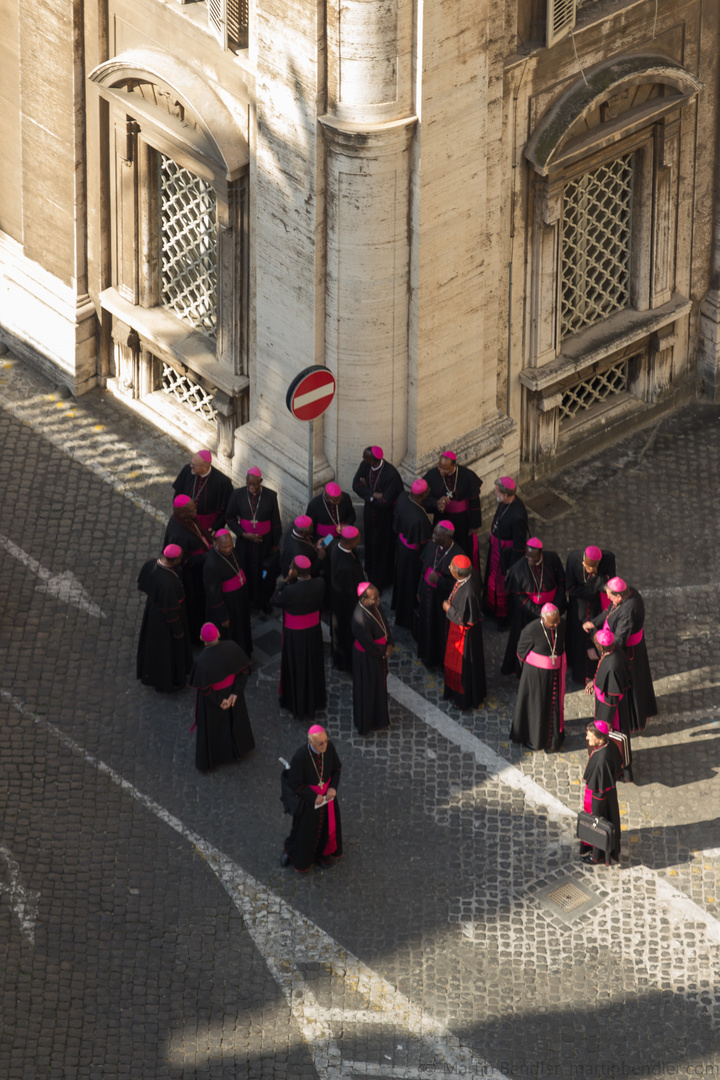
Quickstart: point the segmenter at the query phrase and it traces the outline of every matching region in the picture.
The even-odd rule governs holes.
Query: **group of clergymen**
[[[616,576],[614,554],[592,546],[569,555],[565,570],[558,556],[529,535],[527,513],[510,476],[495,481],[496,510],[491,529],[484,582],[479,568],[480,478],[446,449],[435,467],[413,481],[409,491],[379,446],[366,448],[351,487],[363,502],[364,568],[357,551],[361,537],[351,496],[331,482],[283,532],[276,493],[264,485],[260,468],[248,468],[245,486],[233,490],[230,481],[212,465],[211,451],[199,450],[175,479],[173,512],[166,529],[162,555],[144,564],[137,585],[147,596],[138,649],[137,676],[164,693],[189,685],[196,689],[196,766],[203,771],[244,756],[255,746],[242,691],[252,657],[251,610],[282,609],[283,629],[279,704],[300,721],[310,720],[327,705],[321,616],[329,608],[332,665],[353,675],[353,722],[362,735],[388,727],[387,660],[394,646],[389,621],[380,603],[380,591],[391,586],[395,622],[413,632],[419,657],[427,666],[445,669],[445,697],[462,709],[477,708],[487,695],[481,623],[483,609],[510,632],[502,672],[521,676],[511,738],[534,750],[556,750],[564,738],[563,705],[567,660],[574,678],[595,695],[595,721],[587,736],[591,754],[586,775],[586,806],[609,819],[617,817],[616,780],[633,777],[628,737],[657,712],[642,631],[644,612],[640,595]],[[319,808],[302,826],[303,815],[295,816],[283,859],[301,870],[341,853],[339,810],[335,797],[341,762],[321,727],[312,726],[307,744],[292,759],[289,776],[298,796]],[[611,736],[614,729],[626,736],[619,749]],[[192,645],[205,646],[193,662]]]

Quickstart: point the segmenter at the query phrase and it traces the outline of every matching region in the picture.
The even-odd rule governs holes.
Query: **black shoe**
[[[579,857],[581,862],[586,865],[599,865],[600,861],[593,858],[591,854],[590,854]]]
[[[521,743],[523,747],[536,753],[536,749],[532,743],[526,741],[526,742]]]
[[[317,864],[321,869],[329,868],[333,866],[332,860],[324,858],[315,860]]]
[[[284,851],[283,852],[280,859],[280,864],[282,868],[287,868],[291,864],[291,860],[289,855]]]

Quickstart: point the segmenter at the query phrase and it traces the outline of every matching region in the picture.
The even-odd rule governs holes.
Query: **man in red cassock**
[[[456,555],[449,566],[455,584],[449,596],[442,604],[448,623],[448,632],[444,665],[445,679],[444,698],[453,701],[458,708],[465,710],[478,708],[486,696],[486,678],[482,631],[482,589],[479,574],[472,567],[470,559],[464,555]]]

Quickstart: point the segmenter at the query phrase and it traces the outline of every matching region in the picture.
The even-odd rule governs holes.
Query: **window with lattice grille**
[[[246,49],[248,45],[248,0],[208,0],[208,25],[218,39],[224,49]]]
[[[160,168],[160,201],[161,304],[200,331],[215,339],[217,331],[217,254],[216,201],[213,187],[169,158],[161,155]]]
[[[561,311],[561,333],[563,338],[597,322],[612,313],[629,306],[632,226],[633,156],[630,154],[603,165],[566,185],[564,193],[562,225]]]
[[[576,0],[548,0],[546,22],[546,43],[548,48],[571,32],[575,24],[576,18]]]
[[[217,412],[213,405],[213,396],[198,383],[193,380],[186,374],[179,373],[171,366],[163,361],[162,366],[162,377],[161,388],[164,393],[175,400],[179,404],[188,408],[195,414],[210,423],[217,423]]]
[[[628,371],[629,361],[626,359],[614,365],[603,372],[595,375],[567,389],[563,394],[559,412],[560,421],[571,420],[583,412],[613,396],[628,390]]]

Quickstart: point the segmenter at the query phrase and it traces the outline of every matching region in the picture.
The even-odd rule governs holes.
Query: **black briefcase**
[[[578,814],[577,829],[577,838],[586,844],[600,849],[607,855],[617,847],[617,832],[614,823],[584,810]]]

